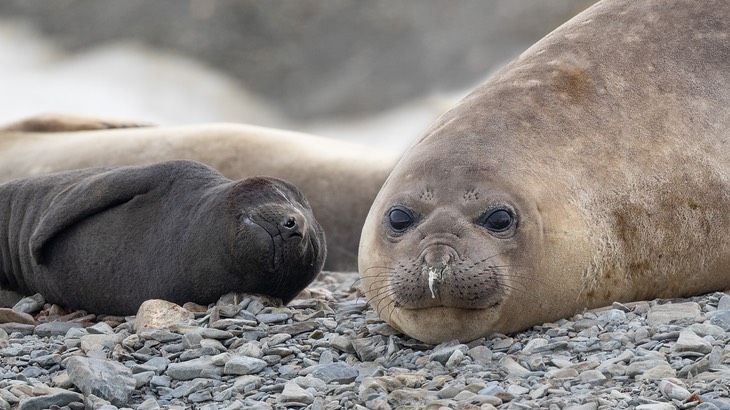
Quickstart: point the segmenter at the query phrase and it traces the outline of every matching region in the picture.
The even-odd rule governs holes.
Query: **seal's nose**
[[[300,219],[297,215],[290,215],[283,218],[282,219],[279,225],[279,229],[282,237],[285,240],[290,240],[293,238],[303,238],[303,225]]]

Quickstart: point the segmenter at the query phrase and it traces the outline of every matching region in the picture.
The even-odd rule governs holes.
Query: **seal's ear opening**
[[[72,185],[55,196],[47,210],[43,214],[30,239],[30,249],[32,257],[36,264],[42,265],[44,261],[43,252],[45,247],[53,238],[74,225],[93,215],[100,213],[131,200],[136,196],[146,193],[155,187],[160,178],[159,167],[151,166],[132,166],[118,168],[87,177]]]

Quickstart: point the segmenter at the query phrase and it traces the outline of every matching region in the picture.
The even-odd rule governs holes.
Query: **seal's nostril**
[[[297,220],[297,217],[290,216],[283,219],[280,224],[282,228],[281,231],[282,236],[286,239],[289,239],[295,237],[303,237],[302,226]]]

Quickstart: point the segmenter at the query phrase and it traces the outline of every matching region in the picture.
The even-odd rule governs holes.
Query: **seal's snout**
[[[456,257],[455,250],[449,246],[437,245],[427,250],[423,257],[422,274],[428,279],[428,285],[432,299],[436,299],[439,295],[439,287],[444,281],[448,280],[448,276],[451,272],[451,266],[454,262]]]
[[[451,273],[451,269],[449,265],[439,264],[441,265],[433,266],[424,265],[423,268],[422,273],[428,277],[428,284],[432,299],[436,299],[436,298],[439,293],[439,288],[441,284],[447,276]]]
[[[302,219],[299,215],[289,215],[282,218],[279,224],[279,228],[281,235],[284,240],[290,240],[303,237],[304,225]]]

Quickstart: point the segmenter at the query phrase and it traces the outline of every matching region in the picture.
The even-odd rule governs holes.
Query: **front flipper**
[[[0,132],[26,132],[43,133],[100,130],[120,128],[150,127],[155,125],[154,124],[141,121],[129,121],[64,114],[56,114],[51,113],[34,116],[0,127]]]
[[[85,219],[132,200],[136,196],[147,193],[161,184],[166,184],[170,177],[172,162],[151,165],[122,167],[104,171],[84,178],[65,189],[55,196],[41,217],[30,238],[30,249],[32,257],[37,265],[44,264],[43,255],[44,247],[56,236]]]

